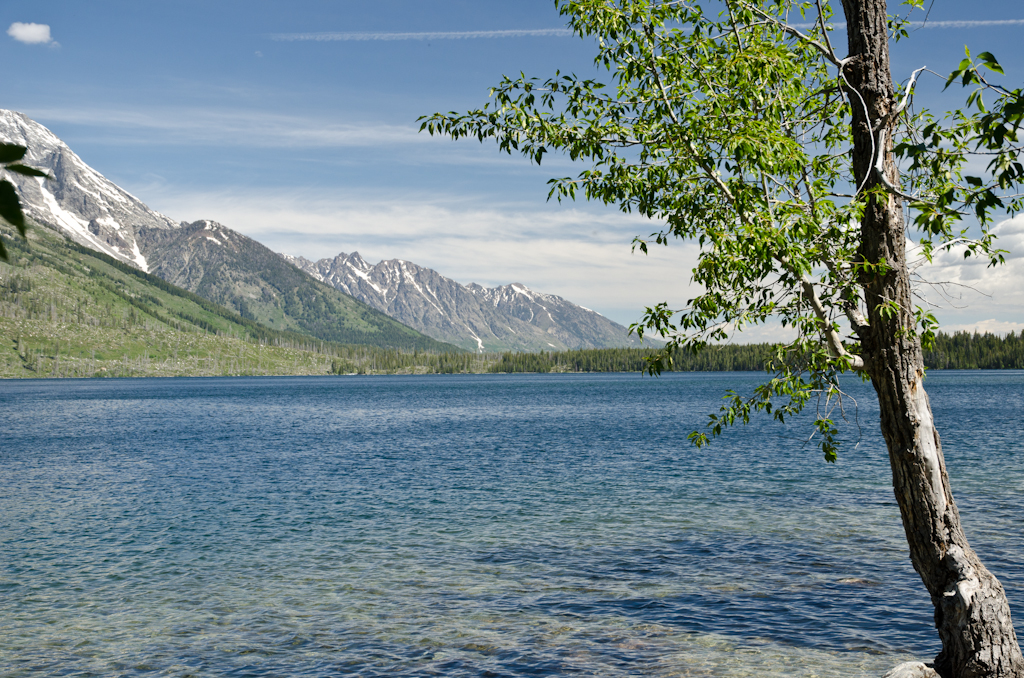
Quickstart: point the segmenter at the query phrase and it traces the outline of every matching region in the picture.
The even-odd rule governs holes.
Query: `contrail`
[[[1024,19],[1010,19],[1008,20],[968,20],[946,21],[912,21],[908,26],[915,29],[942,28],[966,28],[989,27],[1024,25]],[[797,29],[809,29],[815,27],[815,23],[790,24]],[[829,22],[833,28],[842,30],[846,28],[846,22]]]
[[[998,26],[1024,25],[1024,19],[1016,20],[976,20],[954,21],[929,21],[925,23],[917,22],[913,22],[913,25],[925,28],[968,28]]]
[[[570,37],[574,35],[573,31],[563,28],[550,28],[548,29],[526,29],[450,32],[406,32],[402,33],[382,32],[322,32],[269,34],[270,39],[277,41],[372,41],[443,40],[533,37]],[[912,22],[911,27],[916,28],[969,28],[1024,25],[1024,19],[1011,19],[1007,20],[975,20]],[[846,22],[833,22],[831,27],[842,30],[846,28]],[[793,24],[793,27],[804,29],[811,28],[816,24],[801,24]]]
[[[434,40],[527,37],[566,37],[574,35],[570,29],[534,29],[454,32],[366,33],[327,32],[271,34],[270,38],[275,41],[373,41]]]

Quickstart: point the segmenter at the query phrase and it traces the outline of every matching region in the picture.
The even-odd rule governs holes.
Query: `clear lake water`
[[[938,649],[930,602],[908,559],[871,388],[851,378],[839,462],[830,466],[813,443],[806,417],[783,426],[761,417],[696,451],[686,437],[716,411],[726,388],[747,392],[765,375],[746,373],[690,374],[650,378],[633,374],[0,381],[0,676],[35,676],[877,676],[903,660],[932,658]],[[1024,372],[932,372],[926,380],[956,496],[970,542],[1006,588],[1019,630],[1024,624]]]

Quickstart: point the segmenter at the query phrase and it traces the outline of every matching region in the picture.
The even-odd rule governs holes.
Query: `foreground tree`
[[[552,180],[551,196],[573,198],[579,193],[658,220],[664,229],[634,243],[642,250],[675,237],[695,240],[702,246],[693,279],[704,291],[680,311],[661,304],[649,309],[637,332],[657,332],[670,341],[650,367],[657,373],[679,348],[697,350],[747,325],[775,318],[798,329],[798,340],[780,348],[772,377],[749,397],[734,395],[710,423],[712,435],[760,410],[783,420],[817,400],[816,425],[826,459],[835,461],[838,445],[832,411],[843,402],[838,376],[853,369],[869,378],[877,393],[894,484],[913,563],[931,596],[942,649],[934,664],[943,677],[1024,676],[1024,665],[1002,586],[980,561],[964,537],[923,383],[922,343],[931,341],[936,320],[915,306],[906,252],[907,214],[913,214],[924,256],[955,247],[998,264],[1002,258],[988,229],[998,209],[1019,210],[1022,198],[1012,192],[1024,174],[1017,157],[1024,96],[989,83],[981,69],[1002,73],[994,57],[986,53],[963,62],[954,76],[975,89],[966,102],[975,112],[956,111],[940,123],[925,113],[911,115],[910,95],[921,70],[910,74],[904,91],[897,91],[889,70],[889,43],[907,35],[904,20],[888,15],[885,0],[842,0],[848,44],[842,57],[831,42],[833,11],[827,0],[722,0],[705,8],[689,0],[558,0],[556,4],[577,35],[598,40],[596,63],[611,71],[611,83],[558,74],[549,80],[506,79],[492,91],[493,103],[467,114],[439,114],[423,119],[423,129],[453,137],[494,138],[504,152],[519,152],[538,164],[550,149],[590,165],[577,176]],[[962,175],[972,152],[993,156],[986,177]],[[977,223],[968,229],[959,220],[971,212]],[[698,446],[709,442],[706,433],[690,435]],[[997,98],[987,110],[982,95]]]

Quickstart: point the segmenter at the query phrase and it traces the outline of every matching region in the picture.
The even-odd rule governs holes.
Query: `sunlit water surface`
[[[750,389],[761,374],[670,374],[658,380],[631,375],[204,379],[0,382],[0,674],[7,676],[563,676],[877,676],[901,660],[932,657],[937,650],[930,603],[908,561],[873,400],[864,385],[851,380],[845,447],[836,466],[824,463],[804,421],[783,426],[762,420],[732,431],[704,452],[688,447],[685,435],[704,422],[726,388]],[[927,381],[958,501],[971,542],[1005,585],[1017,620],[1024,620],[1024,422],[1024,374],[934,372]]]

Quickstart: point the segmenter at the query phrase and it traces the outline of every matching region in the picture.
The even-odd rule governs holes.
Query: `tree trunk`
[[[862,274],[861,282],[870,325],[861,337],[866,368],[879,398],[881,428],[888,447],[896,499],[899,506],[913,565],[925,584],[935,608],[935,622],[943,647],[935,662],[935,669],[945,678],[1024,677],[1024,661],[1014,632],[1004,591],[997,579],[985,568],[967,542],[950,489],[939,438],[923,383],[924,370],[920,343],[914,333],[915,317],[905,250],[905,229],[901,199],[887,191],[873,171],[877,151],[885,154],[885,172],[891,185],[899,186],[899,176],[891,154],[891,136],[883,135],[884,147],[875,151],[878,130],[893,125],[889,117],[897,106],[890,73],[885,0],[842,0],[847,22],[849,57],[844,69],[852,104],[853,158],[856,182],[875,194],[869,199],[861,224],[861,258],[865,263],[887,263],[885,272]]]

